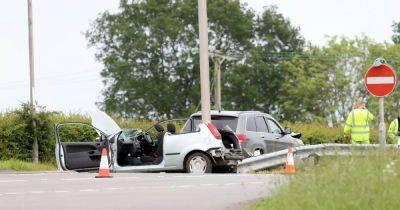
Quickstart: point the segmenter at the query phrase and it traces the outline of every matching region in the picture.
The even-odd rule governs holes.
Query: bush
[[[34,136],[32,124],[32,120],[36,120],[36,135],[38,139],[39,151],[39,159],[43,162],[55,162],[54,152],[55,145],[54,126],[60,122],[78,122],[90,124],[90,118],[86,116],[75,114],[66,115],[58,112],[47,112],[44,107],[36,107],[35,118],[32,118],[31,112],[29,104],[22,104],[20,108],[6,113],[0,113],[0,160],[11,160],[9,159],[28,161],[32,161],[32,147]],[[91,127],[72,125],[60,126],[59,132],[60,138],[64,141],[83,141],[97,137],[97,133]],[[154,123],[149,120],[128,120],[116,119],[117,123],[123,128],[133,128],[146,129]]]
[[[301,139],[303,140],[304,144],[311,144],[332,143],[344,143],[343,134],[343,126],[336,126],[330,127],[326,124],[319,123],[315,122],[311,123],[298,123],[284,122],[283,124],[288,127],[292,128],[293,131],[301,133],[302,135]],[[375,126],[371,126],[371,130],[370,135],[371,143],[378,143],[378,128]]]
[[[51,127],[50,126],[50,113],[46,112],[43,107],[38,107],[34,116],[32,116],[32,109],[29,103],[22,104],[21,108],[9,113],[0,115],[2,119],[0,125],[0,159],[8,159],[13,158],[23,160],[32,160],[32,146],[35,135],[38,139],[39,151],[39,156],[42,161],[48,161],[52,159],[49,154],[51,145],[50,140]],[[33,129],[33,121],[36,122],[36,130]]]
[[[8,159],[13,158],[23,160],[31,160],[31,145],[28,139],[28,136],[26,132],[26,124],[21,122],[17,115],[14,112],[10,113],[0,114],[0,159]]]

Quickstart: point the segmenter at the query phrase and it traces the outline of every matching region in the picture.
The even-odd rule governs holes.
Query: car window
[[[278,126],[276,122],[269,118],[266,118],[269,128],[271,134],[272,133],[281,134],[282,132],[281,128]]]
[[[261,116],[257,116],[259,117],[256,117],[256,122],[257,132],[268,132],[268,128],[264,119],[265,118]]]
[[[253,117],[249,117],[247,118],[246,129],[248,131],[252,131],[256,132],[257,131],[256,127],[255,118]]]
[[[189,133],[195,130],[192,130],[192,119],[188,119],[183,128],[181,132],[182,133]]]
[[[215,116],[211,116],[212,122],[216,127],[218,129],[226,129],[226,127],[229,127],[232,131],[236,131],[238,120],[238,118],[233,116],[217,116],[213,115]],[[194,130],[198,130],[198,127],[201,122],[201,116],[194,116],[193,119]]]

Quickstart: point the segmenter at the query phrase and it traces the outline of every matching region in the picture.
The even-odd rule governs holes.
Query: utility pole
[[[199,50],[200,58],[200,72],[201,94],[201,103],[202,123],[211,122],[210,103],[210,91],[209,70],[208,47],[208,37],[207,14],[207,0],[198,0],[198,10],[199,26],[199,30],[200,52]]]
[[[30,100],[32,119],[35,119],[34,118],[35,110],[34,87],[35,89],[34,70],[34,55],[33,50],[34,52],[33,43],[33,33],[32,24],[33,20],[32,15],[32,4],[31,0],[27,0],[28,8],[28,20],[29,42],[29,58],[30,80]],[[32,147],[32,157],[33,163],[38,163],[38,143],[36,133],[36,124],[35,120],[33,120],[32,123],[33,133],[34,139]]]
[[[223,62],[225,59],[226,58],[222,57],[220,51],[216,50],[214,52],[214,82],[215,80],[214,96],[215,108],[219,111],[223,110],[222,109],[221,100],[221,66]]]
[[[215,107],[218,111],[222,111],[222,107],[221,98],[222,98],[221,91],[221,69],[222,63],[226,60],[237,60],[241,57],[243,56],[239,55],[226,55],[222,54],[219,50],[215,50],[213,53],[214,69],[214,79],[215,83],[214,94],[214,99]]]

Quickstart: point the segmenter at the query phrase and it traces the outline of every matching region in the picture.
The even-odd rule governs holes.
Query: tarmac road
[[[250,201],[269,195],[284,179],[281,175],[261,174],[218,174],[196,175],[186,174],[150,173],[113,174],[114,178],[95,179],[93,173],[35,173],[33,174],[0,174],[0,209],[31,209],[35,210],[72,209],[93,209],[97,210],[108,209],[183,209],[188,210],[202,209],[241,209]]]

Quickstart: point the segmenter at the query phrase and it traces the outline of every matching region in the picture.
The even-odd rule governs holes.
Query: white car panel
[[[100,130],[109,136],[112,136],[116,134],[122,130],[114,120],[109,116],[105,113],[99,110],[91,110],[89,112],[92,122],[92,126]]]

